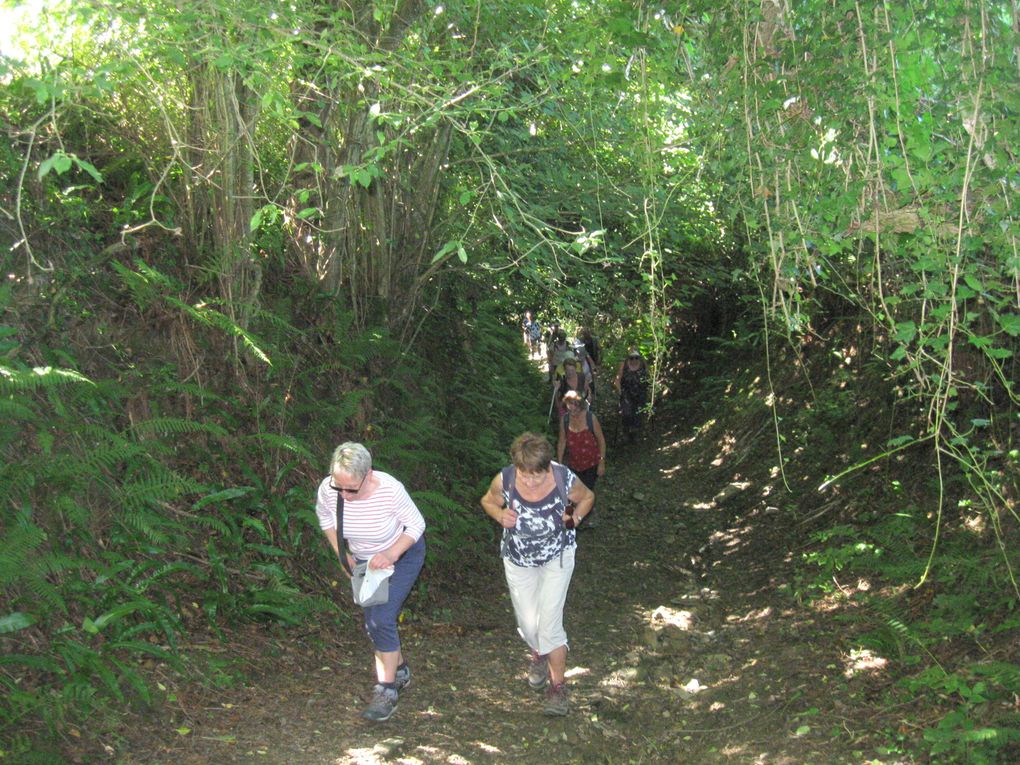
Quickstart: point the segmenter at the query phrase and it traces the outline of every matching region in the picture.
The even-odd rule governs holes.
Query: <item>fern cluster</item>
[[[77,362],[81,348],[43,345],[27,324],[0,328],[0,606],[0,748],[18,754],[125,701],[149,704],[160,699],[144,666],[151,660],[185,673],[193,663],[182,647],[192,631],[213,632],[228,641],[232,625],[255,621],[291,628],[326,610],[339,615],[325,585],[336,566],[314,519],[314,489],[337,442],[364,441],[379,467],[405,482],[429,524],[429,579],[442,581],[455,557],[492,554],[493,532],[476,503],[519,431],[543,428],[545,386],[520,352],[519,339],[492,302],[475,305],[467,322],[425,321],[414,338],[394,338],[384,327],[357,328],[342,307],[311,289],[306,307],[257,311],[249,327],[234,331],[224,315],[184,300],[184,286],[150,262],[113,265],[105,283],[108,293],[147,316],[171,316],[191,334],[183,348],[206,359],[202,373],[186,375],[187,353],[168,363],[163,352],[133,356],[129,365]],[[314,305],[319,330],[298,332],[294,314]],[[247,360],[240,366],[214,358],[235,338]],[[422,587],[409,606],[423,608],[430,591]]]

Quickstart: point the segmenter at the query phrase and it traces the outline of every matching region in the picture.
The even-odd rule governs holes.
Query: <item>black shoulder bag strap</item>
[[[512,508],[512,503],[516,477],[516,467],[511,465],[504,468],[501,472],[505,495],[503,507]],[[501,557],[506,557],[508,548],[508,537],[510,533],[510,529],[503,528],[501,538]]]
[[[338,552],[341,564],[346,573],[350,576],[353,574],[347,558],[345,539],[343,535],[343,518],[344,500],[342,491],[336,491],[337,497],[336,513],[337,517],[337,526]]]

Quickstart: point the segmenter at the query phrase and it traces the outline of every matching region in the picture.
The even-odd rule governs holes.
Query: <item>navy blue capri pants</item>
[[[386,603],[364,608],[365,629],[376,651],[383,652],[391,652],[400,650],[400,642],[397,627],[397,621],[403,605],[423,566],[425,558],[425,542],[423,534],[400,558],[394,565],[394,571],[389,580],[389,597]]]

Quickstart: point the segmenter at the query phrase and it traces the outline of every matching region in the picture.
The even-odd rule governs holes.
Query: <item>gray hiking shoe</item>
[[[377,684],[374,688],[372,701],[362,714],[364,719],[376,722],[380,722],[388,720],[396,709],[399,696],[398,692],[394,689]]]
[[[406,662],[403,666],[398,668],[395,675],[395,687],[399,693],[411,685],[411,671]]]
[[[548,665],[547,656],[538,654],[532,651],[528,674],[528,682],[531,688],[535,690],[541,690],[545,688],[548,680]]]
[[[565,686],[563,683],[551,686],[546,692],[546,698],[543,710],[543,714],[551,716],[564,716],[568,714],[569,710],[569,702]]]

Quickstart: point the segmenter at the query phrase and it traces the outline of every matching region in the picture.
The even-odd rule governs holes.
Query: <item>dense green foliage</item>
[[[548,2],[544,7],[507,0],[445,5],[423,2],[172,3],[46,2],[42,12],[9,17],[20,28],[0,62],[3,276],[0,292],[0,687],[0,747],[19,752],[118,701],[155,699],[142,665],[149,658],[185,669],[182,637],[251,620],[289,626],[325,609],[332,570],[309,507],[311,489],[336,441],[358,438],[412,489],[434,530],[430,569],[439,573],[452,550],[479,549],[491,532],[472,507],[515,433],[542,426],[541,383],[517,352],[516,322],[525,309],[596,327],[613,357],[631,342],[647,349],[664,384],[680,345],[754,352],[779,376],[819,350],[834,359],[823,384],[794,400],[773,393],[772,413],[782,469],[803,449],[831,456],[814,487],[789,487],[801,502],[830,502],[868,466],[910,457],[925,477],[913,498],[891,490],[818,535],[802,591],[822,595],[832,570],[858,569],[935,592],[926,608],[906,614],[876,595],[873,644],[923,664],[943,637],[966,642],[1015,628],[1020,284],[1016,215],[1020,26],[1015,3],[952,0],[862,5],[854,2]],[[1015,657],[980,653],[977,659],[913,676],[912,687],[959,700],[925,736],[938,756],[989,762],[1018,735],[1020,723],[990,719],[989,702],[1017,691]],[[872,422],[848,445],[862,393],[878,391]]]

